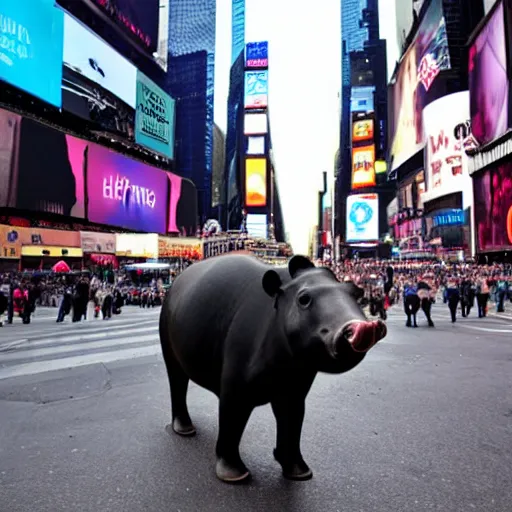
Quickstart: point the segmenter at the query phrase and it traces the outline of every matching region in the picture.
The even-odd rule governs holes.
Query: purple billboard
[[[469,53],[469,74],[470,108],[473,135],[482,146],[504,134],[508,127],[509,83],[508,85],[504,9],[500,1],[495,10],[484,27],[472,43]]]
[[[90,144],[87,159],[87,186],[88,206],[87,211],[89,220],[96,223],[117,226],[137,231],[167,233],[168,214],[169,180],[166,172],[131,159],[96,144]]]

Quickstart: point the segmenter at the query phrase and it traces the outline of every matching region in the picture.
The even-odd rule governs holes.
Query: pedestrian
[[[489,285],[486,277],[482,275],[477,281],[476,291],[476,295],[478,310],[478,317],[482,318],[487,316],[487,306],[489,298]]]
[[[415,286],[409,282],[404,285],[403,299],[404,303],[404,310],[407,316],[406,327],[417,327],[417,320],[416,316],[418,311],[420,307],[420,298],[418,297],[417,290],[416,286]]]
[[[444,297],[444,302],[448,304],[449,311],[450,311],[452,323],[456,323],[456,315],[457,309],[460,299],[460,292],[457,283],[454,279],[449,279],[445,288]]]

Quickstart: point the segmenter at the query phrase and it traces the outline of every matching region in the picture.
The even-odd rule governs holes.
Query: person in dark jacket
[[[460,294],[459,287],[454,279],[450,279],[447,283],[445,288],[444,295],[444,302],[447,303],[451,314],[452,323],[456,323],[456,315],[458,304],[460,300]]]
[[[473,284],[470,280],[466,279],[461,283],[460,290],[460,300],[461,304],[462,316],[463,317],[469,316],[471,310],[474,305],[475,295],[475,287],[474,289]]]
[[[421,308],[424,313],[428,323],[429,327],[435,327],[431,317],[431,310],[433,302],[435,302],[434,291],[430,285],[424,281],[419,281],[417,287],[417,293],[420,300]]]
[[[406,327],[417,327],[417,320],[416,316],[418,311],[420,308],[420,299],[417,293],[417,287],[411,283],[407,283],[404,287],[404,293],[403,297],[404,303],[404,308],[407,318]]]

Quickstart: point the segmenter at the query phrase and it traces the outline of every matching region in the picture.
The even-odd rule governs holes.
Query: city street
[[[121,316],[107,321],[89,320],[80,324],[55,324],[56,310],[38,313],[29,327],[18,323],[0,328],[0,510],[7,512],[92,512],[315,511],[388,512],[435,511],[450,512],[486,511],[511,512],[512,497],[512,305],[507,303],[508,313],[478,320],[473,309],[471,317],[450,324],[447,306],[437,303],[432,314],[437,328],[428,328],[420,312],[418,329],[407,329],[401,307],[395,307],[390,314],[388,337],[376,346],[358,368],[342,376],[319,375],[309,396],[303,435],[303,455],[315,474],[310,482],[289,482],[282,478],[279,465],[272,458],[276,426],[269,406],[254,411],[242,442],[242,455],[254,478],[248,485],[230,486],[216,480],[214,451],[217,429],[217,398],[192,384],[189,390],[189,407],[199,435],[188,439],[167,434],[165,427],[171,417],[169,392],[158,340],[158,311],[125,307]]]

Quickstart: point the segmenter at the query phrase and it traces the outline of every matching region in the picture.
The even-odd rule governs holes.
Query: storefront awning
[[[60,258],[65,257],[73,257],[80,258],[83,256],[83,252],[81,248],[71,247],[43,246],[41,245],[25,245],[27,246],[22,246],[21,253],[22,256],[38,257],[56,257]]]

